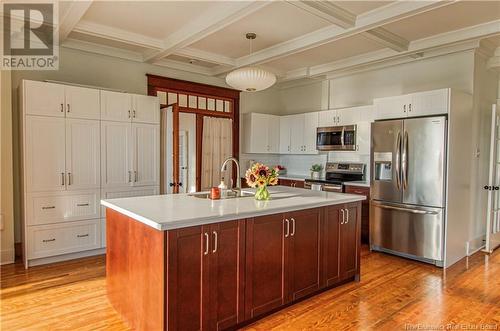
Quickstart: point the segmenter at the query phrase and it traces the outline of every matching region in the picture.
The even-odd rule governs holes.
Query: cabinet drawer
[[[28,259],[40,258],[99,248],[101,247],[101,233],[100,235],[101,225],[100,220],[93,220],[89,221],[70,222],[62,224],[52,225],[32,226],[28,227],[28,238],[29,242]]]
[[[367,197],[367,199],[369,199],[370,193],[370,188],[367,187],[353,186],[346,185],[345,188],[345,193],[363,195]],[[364,203],[368,202],[366,200],[362,202]]]
[[[65,192],[46,194],[33,194],[27,197],[27,223],[30,225],[38,225],[80,220],[98,218],[99,216],[99,191],[91,191],[89,192],[83,192],[73,193]]]

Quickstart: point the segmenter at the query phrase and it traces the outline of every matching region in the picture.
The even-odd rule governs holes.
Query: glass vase
[[[258,188],[255,194],[255,199],[258,200],[269,200],[270,196],[270,194],[268,190],[266,185],[263,186]]]

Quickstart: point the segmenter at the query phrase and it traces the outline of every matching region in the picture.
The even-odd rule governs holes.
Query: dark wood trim
[[[14,244],[15,256],[15,261],[19,261],[23,260],[23,244],[21,243],[16,243]]]
[[[173,125],[172,123],[173,131],[173,135],[172,139],[173,143],[173,167],[172,171],[173,175],[173,194],[179,193],[179,182],[180,178],[179,169],[179,123],[180,119],[179,118],[179,108],[177,104],[174,104],[172,110],[172,117]]]
[[[227,118],[231,119],[233,118],[233,114],[229,113],[215,111],[199,109],[192,108],[186,107],[180,107],[179,105],[179,112],[187,113],[212,117]]]

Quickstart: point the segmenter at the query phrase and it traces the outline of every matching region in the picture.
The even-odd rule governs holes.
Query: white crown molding
[[[86,1],[74,1],[69,4],[69,7],[60,20],[59,27],[58,26],[59,32],[59,43],[62,43],[68,36],[82,18],[91,5],[93,0],[88,0]]]
[[[221,2],[205,13],[200,18],[191,20],[188,24],[170,35],[167,39],[164,40],[162,49],[154,55],[145,59],[149,62],[154,62],[171,54],[178,50],[204,38],[239,20],[272,3],[271,1],[254,1],[250,3],[239,1]]]
[[[63,47],[88,52],[129,60],[137,62],[143,62],[143,55],[140,53],[113,47],[103,45],[80,40],[69,38],[67,38],[60,47]]]
[[[163,42],[158,39],[127,31],[83,20],[82,20],[74,27],[73,31],[84,34],[120,42],[130,45],[156,50],[159,50],[163,48]]]
[[[287,4],[288,3],[297,7],[316,16],[325,20],[331,23],[344,28],[349,28],[354,26],[356,21],[356,15],[332,3],[324,1],[295,0],[287,0]]]
[[[337,26],[329,26],[304,35],[272,46],[249,55],[240,57],[236,61],[238,67],[263,63],[325,44],[333,41],[352,36],[373,29],[380,27],[386,24],[416,15],[430,10],[449,5],[456,1],[398,1],[379,8],[358,16],[354,27],[345,29]],[[222,74],[226,69],[221,68],[216,74]]]
[[[236,62],[235,59],[222,55],[201,50],[188,47],[185,47],[174,52],[175,55],[183,56],[189,58],[217,64],[220,65],[231,66],[235,66]]]
[[[400,52],[408,50],[409,45],[409,41],[404,38],[389,31],[382,27],[378,27],[367,31],[363,33],[363,36],[384,46],[396,51]]]

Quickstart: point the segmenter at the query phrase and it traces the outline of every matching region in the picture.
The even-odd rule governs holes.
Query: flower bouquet
[[[271,169],[267,166],[263,164],[259,163],[254,163],[251,168],[247,170],[245,175],[247,184],[253,188],[257,188],[255,195],[255,200],[267,200],[271,197],[267,189],[267,185],[273,186],[278,184],[278,169],[276,168]]]

